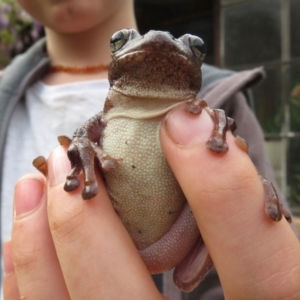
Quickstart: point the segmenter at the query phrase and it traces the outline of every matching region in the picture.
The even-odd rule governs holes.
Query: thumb
[[[228,132],[226,137],[229,148],[227,153],[219,154],[212,152],[205,145],[213,130],[213,123],[209,115],[204,111],[199,115],[192,115],[184,111],[182,106],[169,113],[162,125],[160,135],[162,147],[169,163],[188,201],[210,254],[218,271],[225,293],[229,297],[248,293],[249,296],[262,287],[266,289],[267,294],[269,289],[266,278],[272,277],[281,272],[283,263],[287,271],[295,264],[293,250],[295,246],[299,249],[298,241],[286,221],[276,223],[270,220],[264,213],[264,194],[263,187],[256,170],[247,153],[238,147],[232,134]],[[287,268],[285,260],[288,256],[289,266]],[[289,243],[291,247],[288,250],[285,243]],[[255,274],[250,281],[249,274]],[[299,258],[295,259],[300,263]],[[262,267],[266,263],[266,268]]]

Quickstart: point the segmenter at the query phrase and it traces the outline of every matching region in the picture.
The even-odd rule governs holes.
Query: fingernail
[[[14,217],[29,213],[37,208],[41,202],[44,190],[44,183],[38,178],[33,175],[29,175],[22,178],[17,182],[15,187],[14,202]]]
[[[5,275],[7,275],[14,272],[14,266],[12,258],[11,246],[11,242],[10,240],[3,243],[3,253],[4,271]]]
[[[194,115],[190,113],[185,111],[183,106],[182,106],[171,111],[167,116],[164,125],[167,133],[174,143],[185,146],[189,145],[190,146],[198,144],[207,141],[211,134],[213,129],[213,123],[211,117],[204,110],[198,115]]]
[[[50,186],[55,186],[60,184],[64,182],[71,169],[69,160],[66,153],[65,149],[63,147],[59,146],[52,152],[49,158],[49,165],[48,163],[49,168],[48,173],[49,171],[49,180]]]

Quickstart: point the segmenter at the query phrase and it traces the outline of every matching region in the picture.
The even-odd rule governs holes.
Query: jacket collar
[[[0,186],[1,184],[1,174],[3,167],[3,158],[5,141],[7,129],[13,112],[16,105],[23,95],[27,87],[42,77],[47,71],[50,64],[50,60],[46,53],[46,44],[45,37],[37,42],[25,53],[16,57],[3,73],[0,83]]]

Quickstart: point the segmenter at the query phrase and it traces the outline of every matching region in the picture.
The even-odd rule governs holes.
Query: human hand
[[[163,299],[156,289],[130,238],[114,212],[103,185],[100,180],[100,192],[96,199],[90,202],[82,201],[78,190],[70,194],[63,191],[61,184],[69,170],[64,152],[57,149],[49,161],[48,217],[46,207],[46,197],[42,177],[24,177],[16,186],[15,205],[17,213],[12,238],[12,250],[15,267],[15,273],[9,260],[9,248],[4,255],[8,272],[5,278],[4,287],[6,300],[19,299],[15,292],[32,299],[120,299],[120,295],[125,299]],[[237,147],[230,132],[227,139],[230,149],[225,155],[217,155],[206,149],[205,143],[212,129],[212,123],[204,111],[199,119],[177,110],[172,112],[162,127],[161,134],[162,145],[172,168],[190,204],[206,244],[217,268],[225,294],[228,299],[274,299],[274,295],[286,299],[299,299],[298,283],[300,278],[300,245],[286,221],[275,223],[267,218],[264,213],[263,189],[254,167],[246,154]],[[196,137],[189,146],[184,146],[195,133]],[[38,205],[34,212],[27,212]]]
[[[278,224],[267,217],[264,211],[264,194],[263,187],[256,170],[247,154],[238,147],[231,132],[226,133],[229,150],[226,154],[217,154],[210,151],[204,146],[210,136],[213,127],[211,119],[204,110],[199,118],[186,113],[181,108],[171,112],[162,126],[161,135],[161,143],[170,165],[190,205],[205,243],[212,258],[220,278],[226,299],[300,299],[299,283],[300,279],[300,244],[290,226],[284,218]]]
[[[80,188],[71,193],[66,193],[62,187],[66,177],[70,170],[70,165],[63,148],[59,147],[53,152],[48,161],[49,180],[47,189],[45,179],[42,175],[29,175],[22,178],[16,185],[14,201],[15,213],[12,236],[12,240],[4,245],[5,276],[4,281],[4,294],[5,300],[26,299],[121,299],[166,299],[157,290],[149,273],[138,253],[130,237],[115,212],[109,199],[102,181],[98,177],[100,190],[96,198],[90,201],[83,201],[80,192]]]

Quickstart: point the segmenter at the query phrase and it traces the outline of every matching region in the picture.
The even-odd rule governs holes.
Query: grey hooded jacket
[[[250,155],[260,174],[272,181],[274,180],[273,172],[271,167],[267,162],[264,152],[264,137],[259,125],[249,105],[251,98],[248,89],[263,79],[264,75],[263,69],[259,68],[248,71],[234,73],[230,71],[223,70],[203,64],[202,68],[203,78],[202,88],[198,96],[207,101],[211,108],[221,108],[225,110],[228,116],[235,119],[238,126],[237,133],[241,136],[246,139],[250,147]],[[50,60],[45,51],[46,45],[45,40],[43,39],[36,43],[25,53],[16,57],[10,65],[5,70],[0,77],[0,193],[2,179],[5,174],[3,174],[3,158],[6,136],[12,114],[18,102],[23,100],[26,89],[33,83],[43,77],[49,68]],[[167,295],[173,300],[182,299],[223,299],[222,292],[215,272],[213,272],[206,278],[206,284],[201,284],[199,289],[195,292],[191,296],[183,295],[177,290],[174,287],[169,273],[164,275],[164,280],[158,279],[159,283]],[[286,202],[282,199],[285,206]],[[20,156],[22,152],[20,148]]]

